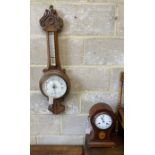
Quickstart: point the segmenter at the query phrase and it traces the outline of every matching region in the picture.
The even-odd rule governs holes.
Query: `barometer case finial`
[[[46,9],[43,16],[41,17],[40,21],[40,25],[43,29],[47,31],[47,30],[60,31],[62,30],[63,26],[63,22],[62,18],[59,17],[56,10],[54,9],[53,5],[50,5],[49,9]]]

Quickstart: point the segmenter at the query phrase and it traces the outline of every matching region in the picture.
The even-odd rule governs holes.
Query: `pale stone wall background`
[[[115,111],[115,109],[118,99],[118,84],[119,74],[123,69],[123,12],[123,0],[31,0],[31,18],[30,16],[31,24],[31,65],[31,144],[82,144],[84,141],[85,130],[89,108],[94,104],[98,102],[105,102],[111,105]],[[40,92],[38,86],[39,80],[42,74],[42,70],[46,65],[46,42],[45,34],[39,25],[39,19],[43,14],[45,9],[49,7],[50,4],[53,4],[58,13],[64,20],[64,27],[59,37],[60,52],[61,62],[66,70],[71,80],[72,88],[69,96],[65,99],[64,104],[66,105],[66,109],[64,113],[59,115],[52,115],[47,109],[48,105],[47,100]]]

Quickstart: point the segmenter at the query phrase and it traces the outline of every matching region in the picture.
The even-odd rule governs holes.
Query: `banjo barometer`
[[[40,25],[45,32],[46,32],[47,44],[47,68],[43,69],[43,75],[41,78],[39,83],[42,94],[47,97],[49,101],[49,105],[48,109],[55,114],[61,113],[65,110],[65,106],[61,103],[68,94],[70,89],[70,81],[64,69],[61,68],[59,57],[58,40],[58,32],[62,30],[63,24],[63,20],[58,16],[57,12],[53,8],[53,6],[50,6],[49,10],[46,9],[44,14],[40,20]]]

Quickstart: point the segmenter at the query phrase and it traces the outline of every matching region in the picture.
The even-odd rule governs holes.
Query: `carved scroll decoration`
[[[49,8],[49,9],[50,10],[46,9],[44,14],[41,18],[40,20],[40,24],[43,29],[47,29],[47,28],[51,27],[56,31],[61,31],[61,30],[63,26],[63,22],[62,18],[59,17],[56,11],[55,9],[54,11],[52,4]]]

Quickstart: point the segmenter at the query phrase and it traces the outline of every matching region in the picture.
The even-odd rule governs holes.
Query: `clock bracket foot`
[[[48,107],[48,110],[55,114],[58,114],[64,111],[65,110],[65,106],[61,104],[59,100],[54,100],[52,105],[51,103]]]

